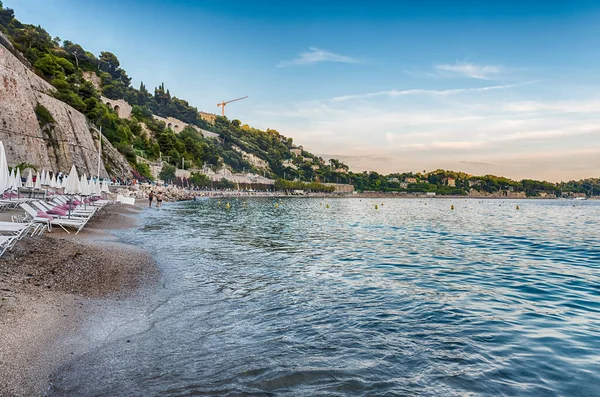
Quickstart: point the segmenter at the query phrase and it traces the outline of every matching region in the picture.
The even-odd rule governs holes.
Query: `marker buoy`
[[[520,209],[518,205],[516,206],[516,210],[519,210]]]
[[[454,205],[451,205],[451,210],[454,210]]]
[[[221,202],[219,200],[218,203],[219,207],[221,204]]]
[[[231,207],[230,203],[226,203],[225,207],[228,209]]]
[[[326,208],[330,208],[330,205],[328,204],[327,203]]]
[[[378,210],[378,206],[376,203],[375,208],[375,210]]]
[[[275,208],[278,208],[279,206],[279,204],[277,203],[275,203]]]

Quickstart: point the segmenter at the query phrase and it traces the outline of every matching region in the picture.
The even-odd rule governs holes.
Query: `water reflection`
[[[230,210],[215,200],[176,204],[146,213],[142,229],[123,233],[123,239],[143,245],[155,254],[164,272],[164,286],[142,302],[131,303],[129,310],[143,314],[149,324],[135,334],[113,340],[61,370],[55,385],[55,395],[137,395],[432,395],[596,395],[600,393],[600,359],[597,347],[600,342],[600,236],[594,232],[600,218],[600,203],[547,201],[384,200],[334,199],[326,202],[316,199],[286,199],[276,208],[272,199],[232,200]],[[88,382],[93,373],[103,382]]]

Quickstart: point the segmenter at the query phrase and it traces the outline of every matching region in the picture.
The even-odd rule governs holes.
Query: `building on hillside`
[[[408,189],[408,183],[406,182],[401,182],[400,184],[400,188],[406,189],[407,187]]]
[[[481,185],[481,181],[479,180],[470,180],[468,181],[469,187],[481,186],[479,185]]]
[[[303,161],[306,162],[311,162],[312,164],[313,159],[309,157],[303,157]]]
[[[443,178],[442,183],[450,187],[454,187],[456,186],[456,182],[454,178]]]
[[[318,165],[314,164],[310,167],[314,170],[317,170],[321,167]]]
[[[201,118],[202,119],[214,125],[217,115],[215,114],[199,111],[199,115]]]
[[[404,179],[407,184],[416,183],[418,182],[416,178],[412,177],[408,177]]]
[[[302,155],[303,147],[301,146],[299,147],[290,149],[290,152],[295,155],[297,156],[301,156]]]
[[[393,183],[398,183],[399,181],[399,179],[395,177],[391,177],[393,178],[388,178],[387,181]]]

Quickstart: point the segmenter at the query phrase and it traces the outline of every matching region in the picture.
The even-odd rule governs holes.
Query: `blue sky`
[[[50,34],[79,43],[96,54],[105,49],[116,54],[136,85],[142,80],[150,88],[164,82],[173,94],[208,112],[218,112],[216,102],[248,95],[248,99],[229,105],[227,115],[259,128],[274,128],[318,155],[341,158],[355,170],[372,169],[382,172],[447,168],[478,174],[495,173],[517,178],[533,177],[556,181],[600,175],[600,1],[335,1],[211,1],[105,0],[101,2],[70,0],[4,0],[22,22],[42,25]]]

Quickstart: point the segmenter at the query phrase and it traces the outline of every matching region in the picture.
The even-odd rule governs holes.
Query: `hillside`
[[[149,91],[143,82],[138,88],[131,87],[131,78],[121,66],[117,56],[110,52],[102,52],[97,56],[87,51],[78,43],[53,37],[41,27],[23,24],[16,19],[12,10],[3,7],[0,1],[0,30],[15,49],[11,51],[31,68],[29,74],[43,80],[48,101],[62,101],[101,128],[104,135],[127,160],[133,171],[133,176],[139,179],[152,178],[149,165],[159,160],[197,172],[195,181],[200,183],[199,172],[207,167],[217,170],[225,167],[235,173],[249,172],[275,179],[285,179],[290,181],[351,183],[359,190],[407,193],[428,192],[437,194],[527,196],[551,195],[558,196],[562,193],[587,194],[600,191],[600,181],[596,179],[558,184],[530,180],[516,181],[494,176],[472,176],[457,172],[440,170],[420,173],[398,173],[383,175],[373,172],[352,173],[348,166],[334,159],[327,161],[308,152],[277,131],[270,129],[263,131],[234,120],[200,111],[185,100],[175,97],[163,83]],[[22,116],[31,119],[31,114]]]

